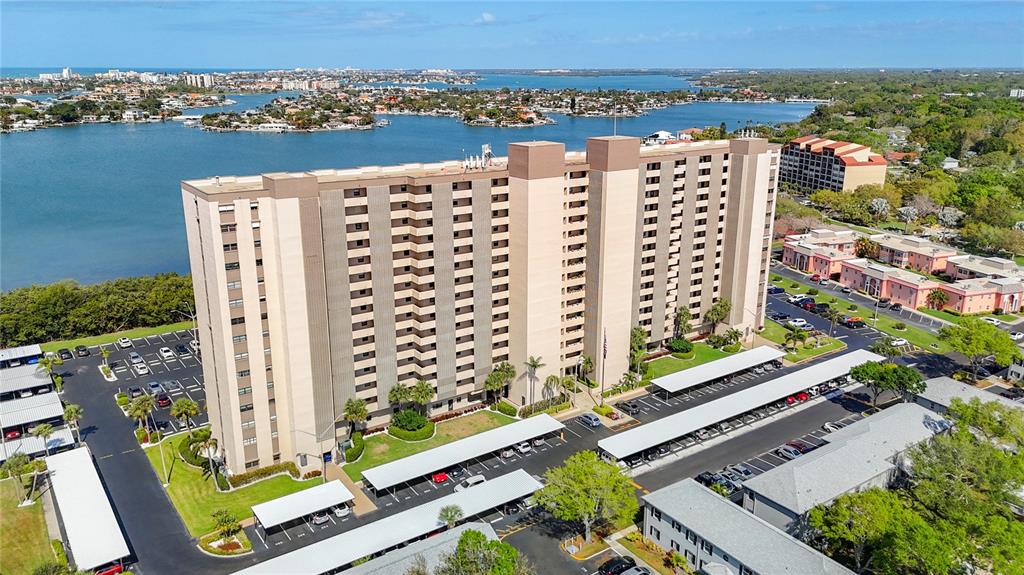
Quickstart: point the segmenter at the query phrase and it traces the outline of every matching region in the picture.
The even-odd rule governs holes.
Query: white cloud
[[[479,25],[489,24],[495,22],[496,18],[492,13],[488,12],[483,12],[473,23]]]

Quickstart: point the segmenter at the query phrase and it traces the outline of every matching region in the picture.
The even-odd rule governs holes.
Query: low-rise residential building
[[[855,243],[860,234],[851,230],[814,229],[806,233],[787,236],[784,241],[782,260],[784,264],[808,273],[814,273],[829,277],[836,276],[841,272],[841,261],[855,258]]]
[[[940,414],[945,414],[954,399],[959,399],[967,403],[976,398],[983,402],[995,401],[1007,406],[1024,410],[1024,405],[1013,401],[991,392],[976,388],[946,376],[926,380],[926,390],[911,396],[914,402],[930,410]]]
[[[668,552],[673,550],[683,556],[698,573],[710,575],[773,575],[782,574],[805,575],[849,575],[853,572],[786,533],[691,479],[686,479],[644,496],[644,535]]]
[[[838,283],[878,298],[889,298],[895,303],[915,309],[926,305],[927,294],[940,286],[938,282],[916,273],[882,264],[863,258],[842,261]]]
[[[940,273],[946,270],[948,258],[956,256],[958,252],[954,248],[933,242],[925,238],[896,234],[877,234],[869,237],[879,246],[877,259],[883,263],[902,268],[908,268],[926,274]]]
[[[948,428],[948,422],[936,413],[914,403],[905,403],[894,406],[823,437],[828,443],[802,456],[744,482],[744,508],[778,528],[792,530],[799,528],[802,518],[815,506],[829,503],[844,494],[876,487],[886,488],[901,470],[901,455],[912,446]]]
[[[948,258],[943,273],[952,280],[980,278],[1024,278],[1024,270],[1013,261],[1004,258],[994,257],[987,257],[966,254]]]
[[[810,135],[793,140],[783,147],[779,173],[781,182],[790,184],[800,189],[813,191],[824,189],[836,191],[851,191],[862,185],[870,184],[881,185],[885,182],[887,163],[884,157],[872,151],[869,147],[849,142],[831,140]]]

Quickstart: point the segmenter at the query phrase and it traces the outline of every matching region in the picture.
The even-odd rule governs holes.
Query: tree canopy
[[[602,522],[619,520],[633,517],[638,508],[635,490],[630,479],[615,465],[600,459],[594,451],[585,450],[571,456],[559,467],[550,469],[545,473],[546,486],[537,493],[537,501],[556,518],[581,524],[584,529],[586,541],[590,541],[592,527]]]

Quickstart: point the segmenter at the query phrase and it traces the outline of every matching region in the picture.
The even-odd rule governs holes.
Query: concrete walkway
[[[336,479],[340,480],[354,496],[354,504],[353,511],[357,517],[377,510],[377,508],[368,497],[364,491],[343,471],[341,467],[332,462],[326,465],[326,473],[325,477],[329,481]]]
[[[653,573],[658,573],[657,569],[633,553],[618,541],[639,529],[635,524],[630,526],[609,536],[605,540],[609,547],[620,555],[633,558],[636,562],[637,566],[647,567]]]

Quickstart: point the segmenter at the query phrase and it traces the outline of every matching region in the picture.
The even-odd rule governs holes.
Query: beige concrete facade
[[[347,434],[343,404],[355,396],[368,402],[370,430],[386,425],[395,408],[387,402],[390,387],[426,379],[436,389],[431,414],[464,409],[484,400],[483,382],[496,363],[510,361],[519,375],[505,394],[515,404],[538,402],[554,391],[543,387],[546,376],[573,374],[584,355],[594,359],[593,378],[616,384],[627,369],[629,330],[638,324],[647,330],[652,348],[673,337],[676,309],[687,306],[699,327],[702,314],[721,297],[734,304],[730,323],[744,329],[758,327],[762,320],[779,148],[761,140],[711,141],[642,146],[638,138],[608,137],[588,140],[586,152],[565,152],[564,144],[549,142],[510,144],[508,155],[482,167],[450,162],[185,181],[182,188],[211,424],[232,473],[281,461],[295,461],[305,469],[317,469],[325,453],[337,458],[336,442]],[[544,365],[529,379],[524,363],[533,356]]]

